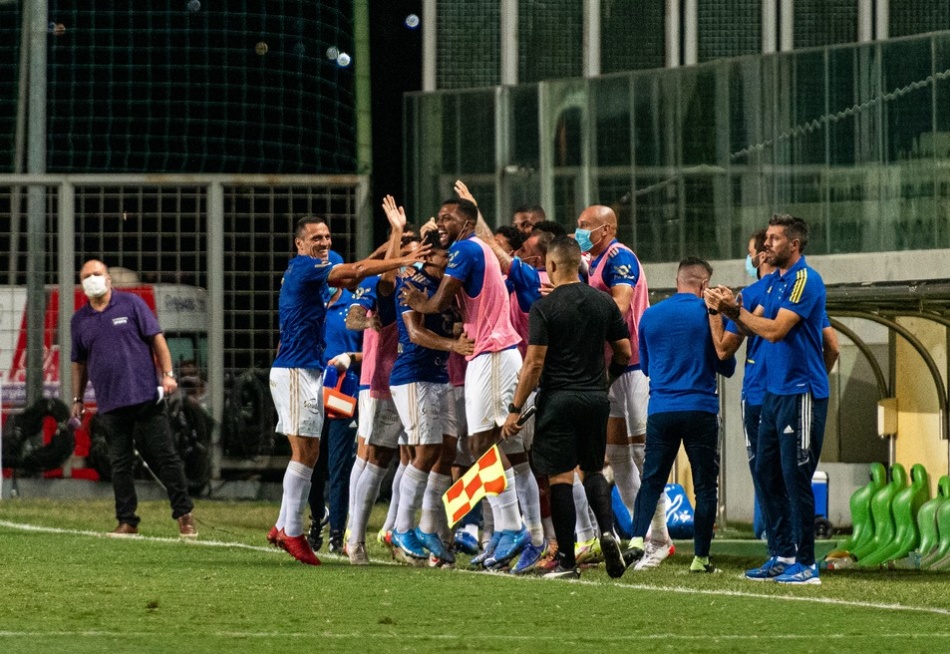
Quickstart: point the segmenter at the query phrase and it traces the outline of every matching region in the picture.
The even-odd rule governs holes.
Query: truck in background
[[[183,361],[193,361],[202,369],[207,361],[208,317],[206,291],[198,287],[174,284],[116,283],[114,288],[139,295],[156,315],[163,330],[176,366]],[[9,414],[22,411],[26,404],[26,361],[27,321],[26,310],[27,294],[24,286],[0,286],[0,369],[2,376],[0,383],[0,404],[3,424]],[[60,295],[58,287],[50,287],[47,291],[44,314],[43,369],[43,397],[59,398],[59,364],[61,356],[70,357],[70,352],[60,352],[58,328]],[[87,409],[82,425],[75,430],[75,447],[71,461],[66,467],[45,472],[45,477],[100,478],[95,470],[85,466],[91,443],[89,427],[95,408],[95,396],[91,386],[87,386],[85,397]],[[88,301],[81,288],[76,286],[73,295],[73,308],[81,307]],[[48,441],[55,428],[55,421],[47,420],[44,430],[44,443]],[[12,471],[4,469],[4,476],[12,475]],[[121,277],[113,273],[113,279]]]

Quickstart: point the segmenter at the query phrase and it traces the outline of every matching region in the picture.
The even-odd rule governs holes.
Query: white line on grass
[[[135,541],[166,543],[183,543],[190,545],[244,549],[263,552],[275,552],[279,551],[272,547],[250,545],[236,542],[194,539],[187,539],[163,537],[153,537],[140,535],[119,537],[113,537],[107,532],[101,532],[51,527],[18,523],[0,520],[0,526],[23,531],[86,536],[101,538],[108,538],[112,540]]]
[[[824,641],[838,639],[852,641],[866,637],[878,639],[920,640],[927,638],[950,639],[950,632],[925,634],[915,633],[834,634],[825,633],[805,634],[772,633],[768,634],[731,634],[723,635],[668,633],[605,635],[591,634],[565,640],[564,635],[551,635],[540,633],[529,635],[501,634],[481,634],[474,637],[470,634],[431,634],[381,632],[370,634],[372,638],[410,640],[468,641],[473,640],[504,641],[555,641],[560,643],[635,641],[801,641],[820,639]],[[348,639],[365,638],[368,633],[318,631],[310,632],[258,632],[220,631],[189,634],[181,632],[176,634],[183,637],[208,636],[219,638],[250,639]],[[122,632],[91,630],[74,631],[0,631],[0,638],[148,638],[156,636],[156,632]]]
[[[646,584],[609,584],[584,580],[566,581],[547,580],[535,576],[502,574],[490,574],[492,578],[519,581],[571,584],[599,587],[609,586],[618,589],[700,595],[813,603],[891,611],[902,611],[946,615],[950,615],[950,610],[936,607],[928,607],[855,601],[823,597],[766,594],[723,589],[715,590],[676,586],[658,586]],[[234,542],[207,540],[186,540],[175,538],[139,536],[121,539],[128,541],[167,543],[181,543],[211,547],[235,548],[270,553],[283,553],[272,547],[257,546]],[[92,531],[58,528],[12,522],[0,520],[0,527],[37,532],[89,536],[99,538],[109,537],[107,533]],[[332,560],[347,560],[347,557],[326,553],[320,556]],[[455,570],[462,574],[476,574],[484,576],[484,572],[465,570]],[[375,560],[373,564],[394,565],[398,564]]]

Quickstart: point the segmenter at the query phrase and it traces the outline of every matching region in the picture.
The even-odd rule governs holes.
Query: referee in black
[[[610,384],[623,373],[631,355],[629,331],[612,297],[579,281],[581,250],[574,240],[562,235],[554,239],[547,249],[546,269],[555,290],[532,305],[529,317],[529,342],[517,389],[502,433],[505,438],[520,431],[518,419],[531,392],[538,387],[535,437],[532,453],[532,466],[537,474],[548,476],[552,515],[558,546],[558,567],[544,577],[574,579],[579,577],[574,554],[575,507],[572,488],[575,469],[579,468],[589,502],[601,530],[601,547],[610,577],[622,577],[625,567],[614,528],[609,486],[602,472],[605,458],[607,421],[609,414],[608,389]],[[605,342],[613,354],[608,367],[605,359]]]

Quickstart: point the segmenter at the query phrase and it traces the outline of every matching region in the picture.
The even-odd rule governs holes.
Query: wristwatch
[[[521,412],[521,407],[518,407],[511,403],[508,405],[508,409],[509,413],[515,413],[520,414]]]
[[[176,374],[172,371],[167,371],[163,373],[163,376],[166,377],[174,379]]]

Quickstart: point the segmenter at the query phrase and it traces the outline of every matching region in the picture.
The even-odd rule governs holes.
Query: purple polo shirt
[[[109,303],[103,311],[95,311],[89,303],[76,311],[71,321],[72,348],[71,362],[86,363],[89,378],[93,386],[99,411],[106,412],[120,408],[155,401],[157,397],[157,375],[149,339],[162,331],[155,316],[143,300],[135,294],[113,290]]]

